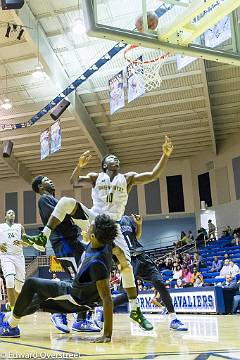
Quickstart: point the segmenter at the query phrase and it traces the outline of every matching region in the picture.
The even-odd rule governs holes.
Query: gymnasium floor
[[[114,334],[112,343],[106,344],[100,344],[90,343],[86,340],[90,335],[73,332],[67,335],[58,332],[51,323],[49,318],[49,314],[38,313],[24,318],[21,324],[22,337],[18,339],[10,339],[0,341],[0,359],[8,359],[12,358],[19,359],[27,358],[44,359],[70,359],[79,358],[83,360],[89,359],[93,360],[110,359],[116,360],[119,359],[167,359],[172,360],[179,359],[190,360],[194,359],[198,360],[213,359],[240,359],[240,335],[239,316],[189,315],[182,315],[178,317],[189,326],[189,331],[184,333],[174,332],[168,330],[168,320],[166,316],[152,314],[147,317],[154,323],[154,330],[151,332],[145,332],[141,330],[133,323],[129,322],[127,315],[120,314],[114,315]]]

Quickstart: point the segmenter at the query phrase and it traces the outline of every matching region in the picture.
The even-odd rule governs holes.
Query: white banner
[[[204,313],[216,313],[216,299],[214,290],[210,291],[195,291],[190,292],[183,289],[176,292],[170,292],[172,299],[174,308],[176,312],[189,313],[193,312]]]
[[[226,15],[224,18],[215,25],[205,32],[204,36],[205,38],[205,46],[212,48],[216,47],[230,38],[231,38],[231,29],[230,18]]]

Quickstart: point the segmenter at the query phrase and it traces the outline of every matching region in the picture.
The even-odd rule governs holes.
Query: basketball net
[[[145,83],[145,91],[148,92],[160,87],[162,82],[161,69],[163,65],[166,61],[171,55],[170,53],[163,53],[163,52],[156,56],[156,50],[151,49],[147,48],[137,47],[139,46],[133,44],[128,46],[124,52],[124,57],[127,62],[132,65],[132,71],[136,76],[143,74]]]

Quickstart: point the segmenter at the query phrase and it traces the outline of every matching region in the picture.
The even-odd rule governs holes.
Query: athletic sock
[[[176,313],[169,313],[169,319],[170,323],[171,321],[176,319],[177,317],[176,318]]]
[[[7,312],[3,315],[6,315],[4,317],[4,321],[8,321],[9,318],[12,314],[12,312]]]
[[[136,311],[138,307],[137,300],[138,299],[129,299],[130,312],[131,311]]]
[[[48,226],[45,226],[42,232],[46,237],[47,239],[48,240],[51,234],[51,230],[52,231]]]
[[[11,328],[13,328],[17,327],[20,321],[20,318],[16,318],[11,312],[11,314],[8,320],[9,321],[7,321]]]

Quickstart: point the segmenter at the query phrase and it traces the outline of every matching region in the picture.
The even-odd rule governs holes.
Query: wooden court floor
[[[171,331],[169,329],[167,316],[154,314],[148,315],[154,325],[154,330],[150,332],[144,332],[136,325],[130,322],[127,315],[123,314],[116,314],[114,317],[114,331],[112,343],[106,344],[102,344],[90,343],[88,340],[91,335],[73,332],[69,334],[63,334],[56,330],[50,320],[49,314],[43,313],[37,313],[23,319],[21,323],[21,337],[18,339],[8,339],[0,340],[0,359],[24,359],[28,358],[43,359],[71,359],[92,360],[111,359],[115,360],[128,359],[165,359],[172,360],[179,359],[190,360],[194,359],[198,360],[213,359],[240,359],[240,316],[236,315],[232,316],[202,315],[181,315],[178,317],[188,325],[189,331],[184,333]],[[72,322],[72,316],[69,314],[69,322]]]

